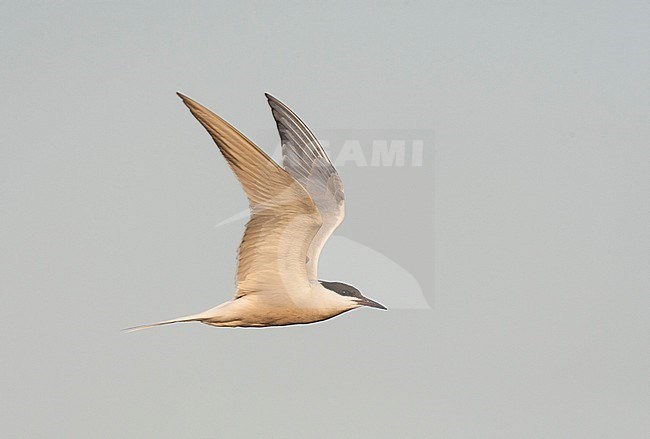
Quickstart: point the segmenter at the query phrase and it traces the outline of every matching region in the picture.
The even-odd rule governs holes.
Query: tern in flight
[[[237,327],[262,327],[312,323],[322,321],[359,307],[366,306],[386,310],[384,306],[362,295],[358,289],[344,283],[319,280],[317,274],[319,255],[324,244],[344,217],[344,194],[341,179],[316,137],[288,107],[270,95],[266,95],[278,128],[282,144],[282,168],[253,143],[225,121],[198,103],[179,93],[180,97],[193,115],[209,133],[239,181],[248,199],[251,214],[238,250],[236,289],[233,299],[206,311],[193,315],[127,329],[131,331],[174,323],[195,321],[214,326]]]

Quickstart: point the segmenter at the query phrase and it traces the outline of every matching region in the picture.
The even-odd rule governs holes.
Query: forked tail
[[[150,324],[142,325],[137,326],[123,329],[124,332],[133,332],[158,326],[182,322],[201,321],[202,319],[197,315],[193,315],[195,316],[190,316],[169,320],[154,323]]]

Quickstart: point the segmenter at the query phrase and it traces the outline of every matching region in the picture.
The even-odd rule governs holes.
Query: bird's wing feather
[[[320,214],[323,224],[312,241],[308,252],[307,267],[307,273],[310,281],[316,281],[318,277],[317,273],[319,256],[323,246],[332,233],[344,218],[344,191],[342,182],[331,161],[314,135],[295,113],[284,104],[269,94],[266,95],[280,134],[282,145],[283,166],[289,174],[297,180],[308,192]]]
[[[215,142],[246,193],[251,211],[251,218],[247,224],[238,252],[238,265],[236,277],[237,290],[236,297],[251,294],[270,294],[290,296],[309,289],[309,283],[304,262],[310,243],[322,224],[320,215],[306,190],[253,143],[225,121],[201,105],[179,93],[180,97],[197,120],[204,126]]]

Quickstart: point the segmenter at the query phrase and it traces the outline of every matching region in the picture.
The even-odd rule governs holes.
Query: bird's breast
[[[273,294],[268,292],[250,293],[230,302],[230,305],[219,308],[219,315],[205,321],[206,324],[217,326],[241,326],[254,327],[277,326],[312,323],[328,319],[347,310],[339,308],[321,297],[321,292],[305,291],[301,295]]]

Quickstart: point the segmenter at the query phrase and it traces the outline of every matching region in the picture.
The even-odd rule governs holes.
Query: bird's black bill
[[[361,299],[358,302],[360,305],[365,306],[376,308],[384,310],[387,310],[387,308],[379,303],[365,297]]]

